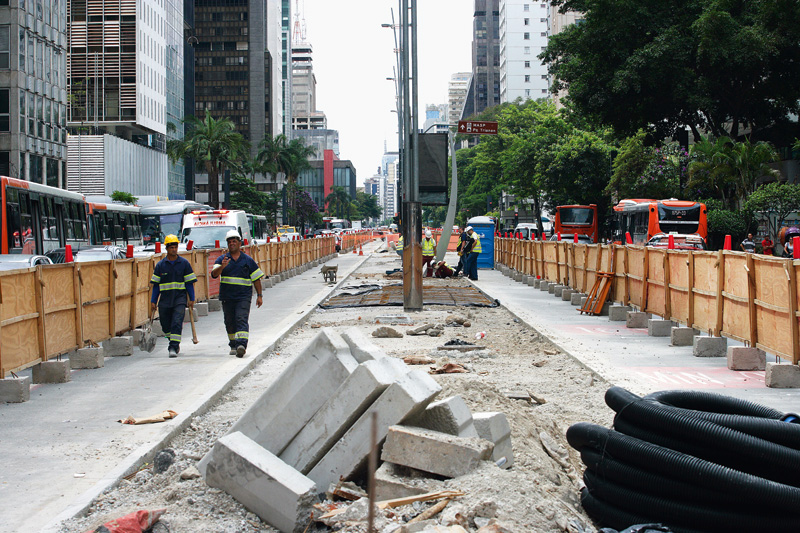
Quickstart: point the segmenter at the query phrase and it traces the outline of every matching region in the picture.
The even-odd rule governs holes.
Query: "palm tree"
[[[779,177],[779,172],[768,165],[779,158],[777,152],[769,142],[760,141],[754,144],[747,138],[742,142],[735,143],[727,155],[728,159],[728,165],[732,168],[735,178],[734,184],[736,189],[737,197],[740,208],[747,197],[755,191],[757,183],[762,177]]]
[[[213,206],[219,206],[219,176],[228,168],[235,164],[247,151],[247,143],[242,135],[236,132],[234,123],[228,118],[215,119],[207,109],[203,120],[190,116],[185,120],[189,125],[183,140],[173,140],[168,142],[167,152],[171,161],[175,162],[187,157],[193,158],[202,163],[208,175],[209,195],[209,203]]]
[[[328,213],[333,216],[338,216],[341,218],[349,219],[351,197],[343,187],[334,186],[330,194],[325,198]]]
[[[316,154],[314,147],[305,145],[303,139],[294,139],[289,142],[285,135],[281,134],[274,137],[267,135],[259,144],[259,150],[256,157],[262,165],[262,171],[274,175],[283,174],[287,181],[291,193],[287,196],[289,205],[285,206],[290,213],[294,211],[294,202],[295,198],[294,187],[299,174],[310,166],[308,159]]]
[[[734,172],[729,163],[729,159],[726,154],[730,149],[733,142],[730,138],[723,136],[713,141],[707,137],[701,137],[700,141],[691,146],[691,153],[698,158],[691,162],[688,169],[689,175],[689,181],[687,185],[691,187],[705,186],[718,191],[721,197],[724,206],[729,207],[727,195],[734,181]]]

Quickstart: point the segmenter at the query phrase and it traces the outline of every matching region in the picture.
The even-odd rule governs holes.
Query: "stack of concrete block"
[[[198,465],[208,484],[226,491],[267,522],[285,532],[304,531],[316,494],[326,491],[330,483],[356,475],[365,464],[369,451],[373,412],[377,412],[379,443],[385,438],[390,427],[421,413],[442,389],[426,372],[410,369],[400,360],[388,357],[355,328],[342,336],[324,327],[321,332],[234,425],[226,436],[218,441]]]

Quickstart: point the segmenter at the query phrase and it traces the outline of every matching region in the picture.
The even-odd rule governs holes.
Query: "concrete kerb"
[[[138,471],[141,465],[152,461],[157,453],[189,426],[193,418],[204,413],[235,385],[234,384],[246,375],[300,325],[304,323],[317,306],[312,306],[304,309],[297,319],[280,331],[275,340],[258,353],[253,355],[241,369],[231,376],[222,378],[218,387],[212,387],[212,391],[201,398],[189,409],[177,416],[170,424],[164,426],[159,436],[153,442],[142,445],[134,451],[107,475],[101,478],[93,487],[86,491],[42,529],[42,533],[58,533],[62,521],[82,516],[91,505],[93,501],[106,491],[116,486],[125,477]],[[355,264],[347,275],[340,278],[335,285],[331,286],[319,298],[320,303],[325,299],[351,276],[370,256],[365,256]]]

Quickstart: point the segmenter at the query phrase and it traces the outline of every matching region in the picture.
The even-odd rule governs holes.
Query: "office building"
[[[180,119],[182,112],[183,1],[179,0],[137,3],[118,0],[68,0],[69,11],[68,32],[68,91],[69,95],[68,188],[88,194],[109,195],[117,189],[137,195],[158,195],[180,197],[185,190],[179,167],[170,170],[166,154],[167,122]]]
[[[472,78],[462,114],[464,118],[475,114],[479,114],[487,108],[496,106],[501,103],[500,88],[500,75],[499,0],[474,0],[474,9],[472,55]]]
[[[332,191],[334,187],[343,187],[351,198],[355,198],[357,185],[356,171],[351,161],[347,160],[340,160],[332,150],[324,150],[322,159],[308,161],[312,168],[302,171],[297,181],[298,185],[309,194],[320,210],[324,210],[325,199]]]
[[[66,111],[67,98],[66,59],[67,3],[63,0],[59,1],[17,3],[5,1],[0,6],[0,67],[0,175],[61,187],[65,187],[67,150]]]
[[[463,111],[469,88],[472,73],[466,72],[452,74],[448,86],[448,102],[449,106],[448,113],[448,122],[451,126],[456,125],[459,120],[461,120]]]
[[[546,66],[538,59],[538,55],[546,48],[548,40],[548,26],[549,4],[527,0],[500,0],[500,102],[514,102],[519,99],[523,101],[532,99],[547,98],[549,94],[549,78]]]
[[[316,157],[320,157],[326,150],[331,150],[338,157],[340,156],[339,145],[339,133],[337,130],[325,129],[297,129],[292,132],[293,138],[298,139],[302,139],[305,145],[314,148]]]

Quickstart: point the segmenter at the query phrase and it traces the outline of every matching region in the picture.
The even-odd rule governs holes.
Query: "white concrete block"
[[[557,298],[561,298],[564,289],[567,288],[565,285],[558,284],[553,287],[553,291],[550,292]]]
[[[205,479],[209,486],[222,489],[266,522],[285,533],[301,533],[306,529],[313,506],[317,501],[317,489],[314,483],[265,449],[241,433],[235,432],[218,439],[210,453],[212,458],[207,467]]]
[[[564,301],[571,301],[572,296],[575,292],[576,291],[570,288],[564,288],[562,291],[561,296],[561,300]]]
[[[717,337],[695,336],[693,344],[693,355],[696,357],[727,357],[727,339],[723,337]]]
[[[307,475],[320,487],[327,487],[330,483],[338,481],[341,476],[348,478],[357,472],[368,456],[371,438],[372,412],[377,412],[377,438],[379,443],[384,439],[390,426],[397,424],[425,409],[432,399],[441,391],[441,387],[426,372],[419,370],[411,370],[386,389],[373,404],[353,425]]]
[[[460,437],[439,432],[407,426],[391,426],[389,430],[381,454],[382,460],[447,477],[457,477],[470,473],[480,465],[482,461],[487,460],[491,457],[493,443],[484,439]]]
[[[208,316],[209,312],[209,306],[208,302],[197,302],[194,304],[194,308],[196,316]]]
[[[329,328],[323,328],[320,332],[232,427],[229,433],[239,431],[275,455],[279,455],[316,412],[333,394],[358,365],[350,353],[348,346],[340,336]],[[197,465],[202,474],[207,462],[208,454]]]
[[[27,376],[15,378],[0,379],[0,403],[22,403],[30,400],[30,392],[31,378]]]
[[[544,292],[549,292],[549,287],[551,283],[549,282],[544,280],[540,280],[539,287],[540,290]]]
[[[584,299],[587,295],[579,292],[576,292],[571,295],[570,301],[571,305],[576,306],[578,306],[582,305],[583,297]]]
[[[687,327],[676,327],[671,328],[670,339],[671,337],[671,345],[676,346],[693,346],[694,340],[694,336],[698,335],[699,331],[693,328]]]
[[[220,300],[216,299],[211,299],[207,302],[208,304],[209,312],[215,312],[222,311],[222,303]]]
[[[383,349],[379,348],[371,341],[369,337],[364,334],[356,327],[352,327],[342,333],[342,337],[349,347],[352,355],[360,364],[366,361],[384,357],[388,357]]]
[[[675,325],[675,323],[669,320],[655,319],[649,319],[647,323],[648,333],[649,336],[658,337],[669,337],[672,329]]]
[[[647,313],[639,311],[631,311],[627,313],[626,327],[631,328],[648,328],[648,320],[650,319],[651,315]]]
[[[628,312],[632,311],[632,308],[630,306],[616,305],[612,305],[609,309],[609,321],[627,321]]]
[[[69,360],[53,360],[40,363],[32,367],[32,383],[37,384],[50,383],[48,384],[61,383],[65,383],[71,381],[71,372]]]
[[[102,347],[85,347],[70,353],[69,357],[70,369],[92,369],[104,367],[104,351]]]
[[[103,351],[105,356],[131,356],[133,353],[133,344],[131,336],[116,336],[102,342]]]
[[[408,420],[406,424],[412,426],[464,437],[479,437],[478,433],[473,422],[472,414],[462,397],[455,395],[432,403],[420,414]]]
[[[555,288],[562,285],[555,282],[553,282],[548,284],[547,290],[549,294],[554,294]]]
[[[473,414],[474,423],[480,437],[494,443],[494,448],[492,454],[492,460],[497,463],[502,461],[501,467],[507,469],[514,465],[514,459],[511,438],[511,429],[505,414],[500,412],[485,412]]]
[[[766,367],[766,353],[762,350],[752,347],[737,346],[727,347],[727,365],[730,370],[743,371],[763,371]]]
[[[359,365],[292,440],[279,455],[282,460],[303,473],[307,473],[334,444],[370,406],[381,393],[403,373],[407,371],[407,365],[398,359],[385,357],[378,360],[367,361]]]
[[[800,388],[800,367],[789,362],[775,363],[766,363],[765,382],[766,386],[770,388]]]

